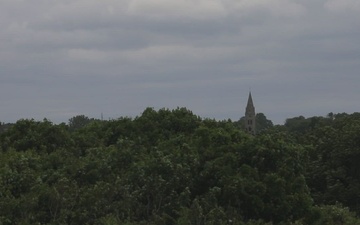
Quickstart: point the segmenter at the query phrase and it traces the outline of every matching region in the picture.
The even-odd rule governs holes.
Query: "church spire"
[[[246,108],[245,117],[245,128],[248,133],[255,135],[256,129],[256,124],[255,119],[256,115],[255,113],[255,109],[252,98],[251,92],[250,90],[248,100]]]
[[[250,109],[254,108],[252,97],[251,92],[249,92],[248,100],[247,105],[247,109]]]

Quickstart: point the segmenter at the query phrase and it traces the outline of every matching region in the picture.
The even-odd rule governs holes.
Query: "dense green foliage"
[[[68,124],[54,124],[49,121],[19,120],[0,134],[0,225],[15,224],[178,224],[204,225],[209,224],[245,224],[249,225],[272,224],[360,224],[356,215],[360,213],[359,201],[360,185],[360,166],[357,162],[360,157],[360,114],[347,115],[343,114],[309,118],[299,117],[288,119],[284,126],[275,126],[262,114],[258,114],[261,131],[256,137],[245,133],[239,127],[239,122],[202,119],[183,107],[173,110],[147,108],[140,116],[133,118],[121,118],[109,121],[94,120],[82,115],[71,118]]]

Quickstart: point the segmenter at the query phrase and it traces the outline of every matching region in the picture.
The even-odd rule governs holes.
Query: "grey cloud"
[[[301,115],[325,115],[329,112],[355,111],[359,92],[356,86],[360,81],[358,74],[360,55],[359,5],[356,0],[333,1],[305,0],[297,3],[286,0],[239,0],[184,1],[155,0],[97,1],[93,0],[51,1],[40,0],[30,1],[13,1],[5,0],[0,10],[0,99],[5,109],[0,115],[0,121],[13,121],[22,117],[47,118],[56,122],[64,121],[77,114],[84,114],[98,118],[102,111],[106,117],[137,116],[147,105],[155,108],[185,106],[202,116],[220,119],[238,119],[243,115],[248,89],[252,87],[255,106],[258,112],[263,112],[276,123],[282,123],[287,117]]]

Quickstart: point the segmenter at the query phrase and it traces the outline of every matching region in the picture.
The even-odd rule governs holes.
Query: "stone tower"
[[[255,113],[255,109],[252,98],[251,93],[250,91],[249,93],[248,101],[247,103],[245,115],[245,128],[248,133],[255,135],[256,131],[256,123],[255,118],[256,114]]]

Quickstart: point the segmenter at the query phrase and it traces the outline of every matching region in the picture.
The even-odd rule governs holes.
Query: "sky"
[[[91,118],[109,118],[114,119],[125,116],[132,117],[139,116],[148,106],[155,109],[185,107],[203,118],[228,119],[237,120],[244,115],[249,91],[251,91],[256,111],[263,113],[276,124],[283,124],[286,119],[297,116],[326,116],[329,112],[340,113],[351,113],[359,111],[360,79],[360,0],[146,0],[0,0],[0,122],[15,122],[21,118],[48,119],[55,123],[66,122],[75,115],[85,115]]]

